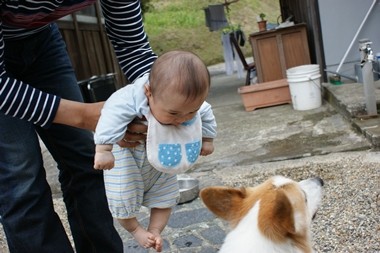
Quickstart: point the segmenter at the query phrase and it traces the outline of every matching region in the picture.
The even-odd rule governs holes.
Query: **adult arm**
[[[53,121],[54,123],[63,124],[71,126],[94,131],[100,115],[100,112],[105,102],[91,103],[84,103],[62,99],[61,98],[55,117]]]
[[[138,78],[149,72],[153,63],[157,57],[153,51],[149,43],[148,38],[144,30],[140,5],[140,1],[110,0],[101,0],[102,11],[105,18],[105,25],[108,37],[112,44],[120,65],[126,77],[130,82],[134,82]]]
[[[98,122],[102,108],[103,108],[104,102],[92,103],[82,103],[65,99],[61,99],[53,123],[63,124],[88,130],[95,131],[96,126]],[[122,141],[119,145],[123,147],[134,147],[140,143],[139,141],[143,140],[146,138],[145,134],[147,130],[147,125],[137,122],[133,122],[128,125],[128,130],[125,134]]]
[[[87,129],[94,130],[99,117],[101,108],[104,103],[87,104],[66,100],[54,95],[46,93],[34,88],[26,83],[9,76],[6,70],[4,62],[4,46],[2,23],[0,19],[0,112],[6,115],[28,121],[42,127],[48,128],[53,122]]]
[[[87,104],[68,100],[43,92],[28,85],[18,80],[8,77],[7,78],[4,72],[0,77],[0,111],[6,115],[29,121],[39,126],[47,128],[53,123],[57,123],[90,130],[94,130],[99,117],[103,102]]]
[[[103,103],[86,104],[67,100],[51,94],[46,93],[34,88],[27,84],[19,80],[9,77],[4,69],[4,64],[1,56],[0,63],[1,70],[0,79],[0,111],[6,115],[29,121],[42,127],[48,128],[53,122],[86,129],[94,130],[102,107]],[[3,47],[0,46],[0,54],[2,57],[3,53]],[[1,36],[0,41],[0,45],[3,43]]]

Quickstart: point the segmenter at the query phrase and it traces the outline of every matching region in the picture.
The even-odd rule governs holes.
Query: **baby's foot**
[[[140,226],[139,226],[132,232],[131,233],[136,241],[140,244],[139,245],[145,248],[148,248],[155,247],[156,243],[155,236],[150,232],[146,230]]]
[[[148,231],[152,233],[153,237],[152,238],[154,241],[154,245],[152,246],[157,252],[161,252],[162,251],[163,241],[163,240],[159,231],[159,230],[152,229],[148,229]]]

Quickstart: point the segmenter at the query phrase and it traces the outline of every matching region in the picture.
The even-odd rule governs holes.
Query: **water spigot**
[[[371,47],[372,41],[371,41],[368,39],[362,39],[360,40],[359,41],[359,50],[361,53],[361,65],[362,67],[365,62],[372,62],[374,59],[373,51]]]

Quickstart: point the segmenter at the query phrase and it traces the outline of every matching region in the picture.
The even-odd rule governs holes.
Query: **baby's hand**
[[[212,154],[214,150],[214,146],[212,141],[203,141],[202,144],[202,146],[200,154],[202,156],[206,156]]]
[[[98,170],[108,170],[113,168],[115,159],[111,151],[97,151],[95,154],[94,164],[94,168]]]

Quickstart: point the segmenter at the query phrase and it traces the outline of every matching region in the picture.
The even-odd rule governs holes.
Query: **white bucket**
[[[317,108],[322,105],[321,90],[321,76],[319,72],[319,66],[311,64],[309,65],[303,65],[291,68],[287,70],[287,78],[289,86],[292,102],[293,108],[296,110],[308,110]]]
[[[286,72],[287,76],[295,77],[298,76],[310,75],[314,74],[319,73],[319,65],[315,64],[311,64],[307,65],[303,65],[287,69]]]

